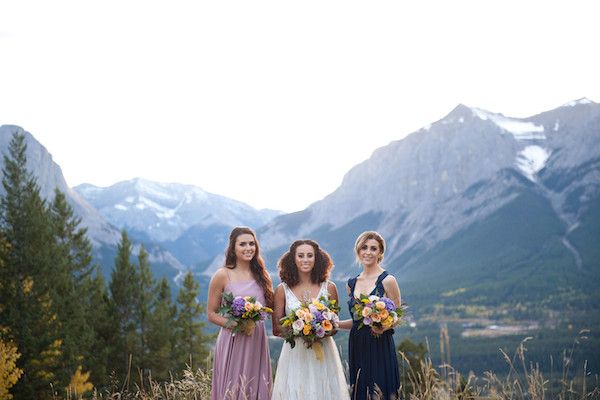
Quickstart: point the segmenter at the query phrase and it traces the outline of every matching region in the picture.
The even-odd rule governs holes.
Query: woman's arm
[[[273,335],[281,337],[283,333],[283,329],[279,321],[285,316],[285,292],[281,283],[275,290],[274,299],[274,306],[272,316],[272,321]]]
[[[330,281],[329,280],[327,289],[328,293],[328,296],[330,300],[335,300],[338,304],[339,306],[339,298],[337,288],[334,282]]]
[[[399,287],[396,279],[393,275],[389,275],[382,281],[387,298],[388,296],[395,304],[398,308],[401,304],[401,295]]]
[[[338,325],[339,329],[351,329],[352,327],[353,322],[352,319],[349,319],[345,320],[340,320]],[[347,292],[349,296],[351,295],[349,286],[347,284],[346,286]]]
[[[235,322],[229,320],[218,312],[221,302],[222,295],[227,281],[226,271],[221,268],[212,277],[209,285],[207,305],[207,315],[210,322],[220,327],[231,329],[235,325]]]

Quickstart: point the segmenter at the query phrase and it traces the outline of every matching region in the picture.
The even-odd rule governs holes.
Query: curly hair
[[[297,267],[295,261],[296,251],[299,246],[304,245],[309,245],[314,248],[315,256],[315,261],[314,266],[311,272],[311,282],[319,284],[325,281],[329,278],[331,269],[333,268],[333,262],[329,254],[321,248],[317,242],[308,239],[294,241],[287,252],[279,259],[278,264],[279,274],[281,281],[286,283],[289,287],[293,287],[299,283],[299,276]]]
[[[384,238],[378,232],[374,231],[366,231],[360,234],[355,243],[355,250],[356,262],[360,264],[359,253],[360,249],[368,240],[373,239],[377,241],[379,245],[381,253],[378,258],[378,262],[383,261],[386,245]]]
[[[260,254],[260,248],[259,243],[253,230],[247,227],[235,227],[230,233],[228,246],[225,255],[225,267],[233,270],[236,266],[236,262],[235,245],[237,237],[243,234],[248,234],[252,235],[256,244],[256,250],[254,255],[250,262],[251,273],[256,281],[263,290],[266,304],[269,307],[273,307],[274,301],[274,295],[271,278],[265,266],[265,264]]]

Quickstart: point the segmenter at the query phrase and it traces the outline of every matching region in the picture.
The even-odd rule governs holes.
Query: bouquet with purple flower
[[[256,322],[266,319],[269,313],[272,313],[272,309],[263,305],[252,296],[238,296],[234,297],[232,293],[228,292],[222,294],[222,301],[219,309],[219,313],[227,317],[228,321],[234,336],[238,332],[248,336],[253,334]]]
[[[397,307],[393,301],[387,297],[374,295],[368,296],[361,294],[360,298],[355,302],[354,309],[354,320],[360,321],[359,329],[364,326],[375,327],[386,329],[394,327],[400,324],[402,316],[404,315],[404,306]]]
[[[287,315],[280,319],[283,328],[289,328],[284,337],[286,342],[290,343],[290,347],[294,348],[296,338],[302,338],[307,348],[313,348],[317,359],[323,360],[323,352],[320,341],[324,337],[333,335],[337,331],[339,320],[338,314],[339,310],[336,300],[328,300],[322,296],[318,299],[314,299],[311,303],[304,303],[298,308],[292,311]]]

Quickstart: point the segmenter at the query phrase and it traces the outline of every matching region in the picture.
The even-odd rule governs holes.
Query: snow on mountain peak
[[[542,140],[546,139],[543,126],[534,124],[533,122],[524,121],[517,119],[506,117],[500,114],[496,114],[477,108],[472,108],[474,115],[483,120],[489,120],[494,123],[502,129],[510,133],[518,140]]]
[[[584,97],[584,98],[577,99],[564,104],[562,107],[573,107],[577,105],[584,104],[591,104],[594,102],[590,100]]]
[[[138,192],[146,194],[151,197],[160,199],[165,200],[174,200],[174,197],[170,194],[168,192],[164,186],[158,183],[139,178],[134,179],[134,185]]]
[[[548,150],[536,145],[532,145],[526,147],[518,153],[516,161],[517,166],[530,181],[535,181],[535,175],[544,168],[551,154]]]

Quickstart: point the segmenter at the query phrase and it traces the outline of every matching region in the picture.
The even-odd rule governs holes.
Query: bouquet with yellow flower
[[[228,318],[228,325],[230,325],[234,336],[238,332],[248,336],[253,334],[256,322],[266,319],[268,314],[272,313],[272,309],[263,305],[252,296],[236,296],[235,298],[231,292],[224,292],[222,296],[221,308],[217,311]],[[235,322],[235,324],[229,324],[230,322]]]
[[[360,321],[359,329],[364,326],[375,327],[386,329],[393,328],[401,323],[401,319],[404,314],[404,306],[396,307],[394,302],[387,297],[373,295],[369,296],[361,294],[360,298],[355,302],[354,309],[354,321]]]
[[[284,336],[285,341],[289,343],[293,349],[297,338],[302,339],[307,348],[313,348],[315,352],[317,359],[323,360],[323,352],[320,341],[323,337],[331,336],[336,333],[339,322],[339,307],[336,300],[329,300],[323,296],[310,302],[305,302],[298,308],[292,311],[287,315],[280,319],[283,328],[288,328]]]

